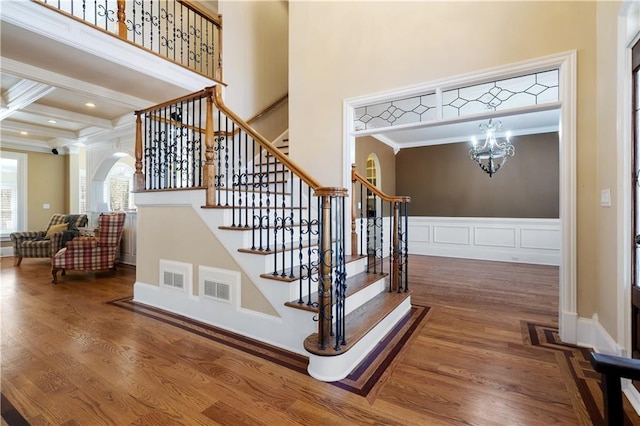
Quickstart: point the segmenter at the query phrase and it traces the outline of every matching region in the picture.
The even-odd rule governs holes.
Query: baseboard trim
[[[578,318],[578,346],[591,347],[595,352],[612,355],[622,356],[626,352],[611,336],[599,322],[597,313],[591,318]],[[622,389],[636,412],[640,415],[640,393],[632,384],[630,380],[622,379]]]
[[[622,385],[623,387],[623,391],[632,406],[636,412],[640,415],[640,393],[632,384],[630,380],[625,380]]]
[[[293,352],[306,355],[302,343],[305,337],[314,332],[315,322],[310,318],[314,313],[293,309],[286,310],[285,317],[279,317],[271,316],[238,307],[231,304],[212,301],[195,295],[187,295],[174,290],[136,281],[134,285],[134,301],[181,315],[235,333]],[[308,324],[308,329],[304,329],[299,324]],[[290,325],[295,324],[295,331]]]

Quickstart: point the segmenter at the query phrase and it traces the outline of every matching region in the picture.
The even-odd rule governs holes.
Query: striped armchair
[[[57,284],[57,272],[61,271],[64,276],[67,269],[87,271],[114,269],[119,258],[120,250],[120,242],[122,237],[125,219],[125,213],[119,212],[100,215],[95,237],[80,237],[68,242],[66,247],[59,250],[52,259],[52,283]]]
[[[14,266],[19,266],[24,258],[51,258],[70,240],[79,235],[78,227],[86,226],[88,221],[87,215],[83,214],[76,215],[54,214],[51,219],[45,231],[32,231],[14,232],[9,235],[13,245],[14,261]],[[48,232],[53,226],[68,223],[68,229],[53,233],[47,237]]]

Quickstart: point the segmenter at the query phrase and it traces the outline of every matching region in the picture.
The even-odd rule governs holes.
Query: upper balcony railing
[[[112,34],[216,81],[222,82],[222,15],[214,16],[196,5],[184,0],[32,0]]]

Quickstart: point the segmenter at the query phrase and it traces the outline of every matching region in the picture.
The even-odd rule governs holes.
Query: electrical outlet
[[[50,204],[46,203],[44,204],[43,205],[43,209],[47,210],[50,209]]]

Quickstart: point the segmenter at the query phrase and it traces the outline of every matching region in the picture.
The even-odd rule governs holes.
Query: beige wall
[[[611,247],[598,247],[597,175],[598,153],[597,131],[596,2],[355,2],[326,2],[296,1],[289,4],[290,24],[289,36],[290,62],[290,135],[292,142],[291,156],[325,185],[342,185],[343,174],[349,169],[336,160],[335,152],[343,152],[343,103],[345,99],[472,72],[529,59],[571,50],[577,50],[577,254],[578,314],[589,318],[599,308],[596,296],[598,253]],[[614,32],[615,23],[610,22],[609,31]]]
[[[405,195],[396,193],[396,160],[393,148],[379,141],[376,138],[369,136],[357,138],[356,143],[356,171],[366,178],[366,164],[369,153],[375,153],[380,163],[380,169],[381,183],[380,188],[385,194],[393,196],[396,195]]]
[[[241,272],[241,307],[269,315],[278,316],[277,312],[229,254],[224,247],[191,207],[142,207],[138,209],[137,250],[137,258],[136,279],[140,282],[157,286],[159,282],[159,259],[188,263],[193,265],[193,280],[194,294],[198,295],[198,269],[199,265]]]
[[[616,162],[618,113],[616,109],[616,83],[617,44],[615,26],[620,2],[597,2],[597,17],[598,37],[597,50],[598,54],[597,67],[598,76],[597,93],[597,118],[597,181],[595,207],[597,214],[597,278],[596,288],[587,294],[595,301],[599,321],[611,336],[621,343],[624,336],[617,336],[617,318],[620,313],[617,308],[617,287],[625,283],[623,271],[617,271],[618,260],[621,255],[616,241],[619,212],[622,206],[617,205],[618,188],[622,188],[622,182],[617,182],[617,173],[620,166]],[[610,189],[613,203],[611,208],[598,206],[599,191],[603,189]]]
[[[469,157],[470,143],[457,143],[402,149],[396,157],[397,178],[396,183],[398,194],[411,196],[410,215],[417,216],[474,217],[539,218],[559,218],[559,154],[557,133],[511,137],[515,149],[515,155],[491,178]]]
[[[27,230],[44,230],[48,224],[52,215],[56,213],[68,213],[68,185],[67,181],[68,157],[64,155],[55,155],[48,153],[32,152],[3,148],[2,151],[18,152],[27,154]],[[43,204],[50,204],[50,209],[44,209]]]

